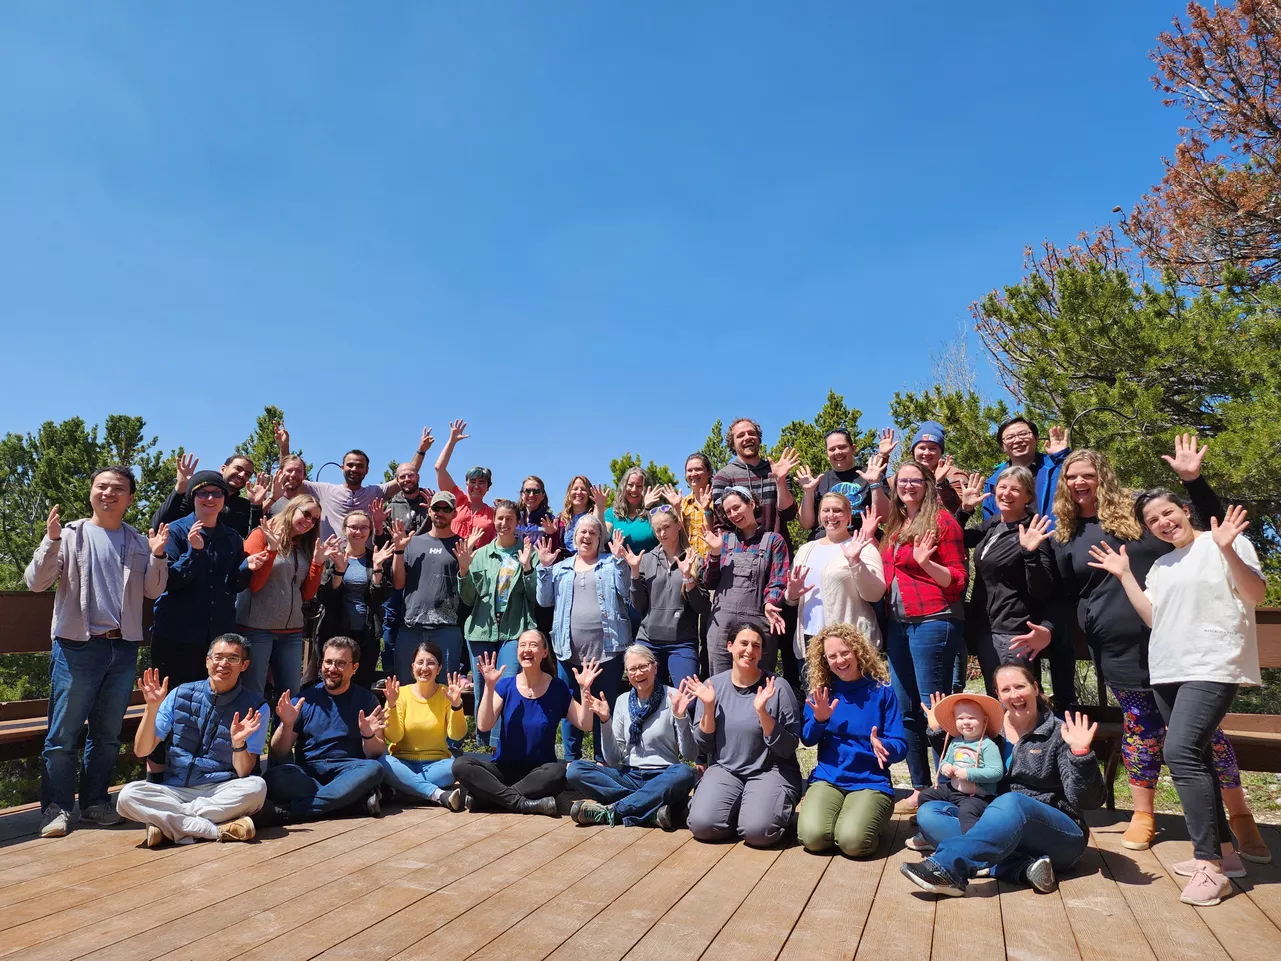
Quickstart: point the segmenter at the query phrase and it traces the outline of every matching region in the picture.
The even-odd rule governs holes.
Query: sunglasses
[[[669,504],[663,504],[652,508],[649,512],[649,516],[653,517],[658,514],[670,512],[675,509]]]
[[[194,491],[193,497],[201,499],[216,499],[225,497],[223,492],[217,488],[213,487],[203,487],[195,492]]]
[[[433,504],[429,506],[429,511],[434,512],[448,513],[454,511],[454,508],[444,504]]]
[[[524,488],[522,491],[523,494],[528,495],[540,495],[544,493],[543,489],[539,488]]]
[[[319,514],[314,515],[309,512],[303,512],[298,515],[301,519],[304,519],[313,524],[319,522],[320,518]]]

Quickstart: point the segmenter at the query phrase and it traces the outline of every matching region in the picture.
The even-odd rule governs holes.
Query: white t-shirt
[[[1209,532],[1200,532],[1188,547],[1177,549],[1156,560],[1147,576],[1145,594],[1153,604],[1153,624],[1148,655],[1151,684],[1208,681],[1256,686],[1261,684],[1254,606],[1239,598],[1226,560]],[[1263,576],[1257,554],[1249,540],[1239,535],[1233,543],[1234,552],[1253,570]]]
[[[804,632],[808,637],[819,633],[825,625],[822,603],[821,578],[823,569],[842,552],[840,544],[824,544],[815,542],[810,549],[806,564],[808,571],[805,585],[808,590],[801,599],[800,618]]]

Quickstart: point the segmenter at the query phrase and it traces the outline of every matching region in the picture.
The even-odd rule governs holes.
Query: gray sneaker
[[[56,803],[50,803],[43,811],[41,821],[40,834],[41,838],[64,837],[68,833],[70,820],[69,814]]]
[[[1056,889],[1057,883],[1051,861],[1048,856],[1041,856],[1032,862],[1026,869],[1027,882],[1037,891],[1041,893],[1051,893]]]
[[[121,824],[123,820],[109,800],[91,805],[81,811],[80,819],[100,826],[109,827]]]

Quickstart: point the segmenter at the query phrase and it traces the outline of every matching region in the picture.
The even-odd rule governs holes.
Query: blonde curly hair
[[[1080,449],[1071,453],[1062,464],[1054,499],[1054,509],[1056,520],[1055,538],[1060,543],[1069,543],[1080,527],[1079,510],[1067,485],[1067,473],[1074,464],[1084,461],[1094,468],[1098,478],[1097,495],[1097,518],[1104,531],[1123,540],[1139,540],[1143,532],[1133,513],[1134,498],[1132,493],[1121,486],[1106,456],[1092,449]]]
[[[884,659],[862,630],[849,623],[836,623],[827,625],[811,638],[806,649],[807,681],[810,692],[822,687],[831,689],[833,676],[825,655],[825,641],[832,637],[839,638],[856,660],[861,674],[872,678],[882,684],[890,684],[888,668]]]

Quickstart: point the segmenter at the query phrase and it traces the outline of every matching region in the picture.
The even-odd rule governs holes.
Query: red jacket
[[[968,569],[962,528],[950,514],[940,508],[937,517],[937,549],[932,558],[951,572],[952,581],[945,589],[918,565],[913,555],[913,545],[910,540],[895,547],[887,540],[882,552],[887,590],[897,581],[905,616],[916,617],[937,613],[964,598]]]

